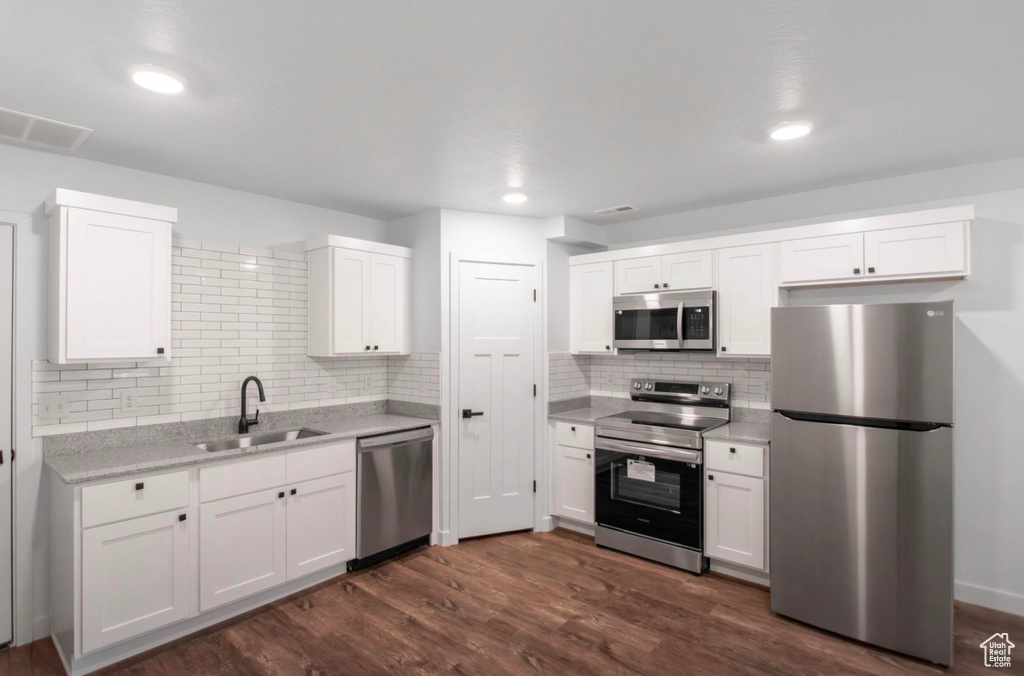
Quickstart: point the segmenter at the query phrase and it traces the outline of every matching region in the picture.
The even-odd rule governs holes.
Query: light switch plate
[[[70,406],[70,398],[68,394],[64,393],[47,393],[39,395],[38,406],[38,418],[41,420],[56,420],[68,414]]]

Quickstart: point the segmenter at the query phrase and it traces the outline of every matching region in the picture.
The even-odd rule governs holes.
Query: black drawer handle
[[[297,493],[297,488],[293,488],[290,490],[290,494],[292,495],[296,495]]]
[[[727,350],[728,349],[724,346],[722,346],[721,349],[722,352],[726,352]]]
[[[608,350],[612,349],[610,345],[606,345],[605,349]]]
[[[283,498],[285,497],[285,493],[286,492],[282,491],[278,493],[278,498]]]
[[[157,354],[164,354],[165,352],[165,348],[161,347],[159,348],[157,348]]]
[[[654,287],[655,289],[659,289],[660,288],[660,284],[655,284]]]
[[[571,427],[571,431],[575,432],[577,427],[573,426]]]
[[[708,479],[709,481],[713,481],[714,479],[713,475],[708,475]]]
[[[861,268],[857,267],[859,268],[854,268],[854,274],[861,274]]]
[[[379,346],[375,345],[374,347],[373,345],[373,350],[375,350],[375,351],[379,349]]]
[[[591,454],[589,453],[587,453],[586,456],[587,459],[591,459]]]
[[[732,447],[730,447],[730,453],[736,454],[736,448]]]
[[[868,267],[868,273],[875,273],[875,268],[873,267]]]
[[[144,488],[144,482],[139,482],[135,484],[135,489],[136,491],[143,490]]]
[[[663,283],[662,286],[662,288],[669,288],[669,287],[668,283]]]
[[[180,514],[178,518],[179,522],[183,522],[186,521],[187,517],[187,514]]]
[[[368,344],[365,348],[365,350],[369,351],[371,348]]]

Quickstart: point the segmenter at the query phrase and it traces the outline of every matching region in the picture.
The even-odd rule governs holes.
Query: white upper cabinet
[[[779,275],[781,285],[800,283],[857,279],[864,276],[864,235],[860,233],[847,234],[782,241],[779,246]]]
[[[662,288],[672,291],[699,289],[710,289],[713,285],[713,255],[711,251],[695,251],[662,256]]]
[[[932,276],[965,274],[967,270],[967,223],[958,222],[932,225],[926,225],[869,232],[864,234],[864,256],[868,277],[878,277],[918,275]]]
[[[49,360],[61,364],[84,362],[169,360],[171,352],[171,232],[177,217],[176,209],[59,189],[47,201],[46,209],[50,219],[50,319]]]
[[[574,266],[570,268],[570,351],[575,354],[584,353],[596,353],[611,354],[613,338],[613,264],[608,262]]]
[[[718,250],[718,353],[723,356],[770,356],[770,311],[777,303],[778,297],[774,271],[774,244],[749,245]]]
[[[411,347],[411,249],[379,243],[334,236],[328,236],[307,242],[308,285],[307,296],[308,356],[333,356],[353,354],[408,354]]]
[[[655,293],[663,291],[681,291],[694,289],[711,288],[713,283],[712,251],[698,251],[658,256],[654,256],[614,261],[615,295],[624,295],[636,293]]]
[[[614,266],[615,288],[615,295],[622,295],[634,293],[652,293],[660,291],[662,279],[662,257],[658,256],[615,261]]]

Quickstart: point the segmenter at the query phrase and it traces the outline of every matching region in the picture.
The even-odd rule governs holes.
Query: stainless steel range
[[[700,574],[707,567],[703,552],[703,433],[730,422],[729,384],[672,382],[634,380],[631,385],[632,409],[596,420],[595,473],[596,539],[597,545],[637,555]]]

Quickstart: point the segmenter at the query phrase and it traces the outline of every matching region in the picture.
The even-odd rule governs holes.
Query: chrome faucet
[[[260,403],[266,401],[262,382],[255,376],[249,376],[243,382],[241,386],[241,415],[239,421],[238,430],[239,434],[245,434],[249,432],[249,426],[258,425],[259,408],[257,408],[255,417],[251,420],[247,417],[246,410],[246,389],[251,380],[256,383],[258,390]]]

